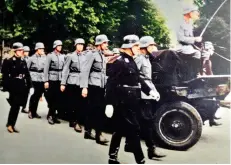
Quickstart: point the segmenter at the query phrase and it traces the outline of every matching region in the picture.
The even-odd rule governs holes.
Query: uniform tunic
[[[193,54],[193,57],[199,59],[201,56],[201,54],[199,50],[197,50],[192,46],[195,42],[195,40],[193,32],[194,26],[193,28],[193,23],[191,20],[188,24],[185,20],[183,20],[179,27],[178,31],[177,32],[177,39],[180,45],[178,46],[180,47],[179,50],[181,52],[184,54],[191,55]]]
[[[85,108],[85,104],[84,104],[86,99],[82,97],[81,92],[82,94],[82,88],[84,88],[88,87],[88,78],[86,78],[85,74],[87,73],[83,72],[83,68],[86,64],[86,57],[84,52],[80,53],[76,51],[72,53],[67,55],[62,74],[62,79],[61,84],[66,86],[65,93],[66,91],[67,97],[66,101],[68,104],[68,116],[70,123],[71,124],[75,124],[80,121],[80,119],[82,115],[81,111]]]
[[[136,63],[138,68],[140,71],[145,77],[144,78],[147,85],[148,83],[148,85],[152,90],[156,91],[156,89],[153,83],[152,82],[152,67],[150,62],[149,57],[148,55],[139,55],[134,58],[134,59]],[[142,92],[141,94],[141,98],[144,99],[152,99],[150,98],[152,97],[148,96]]]
[[[28,69],[29,69],[31,78],[33,82],[44,82],[44,73],[43,75],[46,59],[46,55],[42,55],[42,56],[35,54],[29,58],[27,63]]]
[[[86,57],[84,53],[79,53],[73,52],[73,53],[66,56],[66,59],[62,74],[62,79],[61,83],[62,85],[66,85],[67,84],[80,86],[80,88],[86,88],[88,85],[88,80],[89,79],[85,78],[85,74],[87,73],[83,72],[83,68],[86,64]]]
[[[104,88],[106,83],[106,59],[102,52],[94,50],[95,51],[88,51],[86,54],[87,61],[86,65],[84,69],[84,72],[88,72],[89,76],[89,85],[98,86],[96,87]],[[86,76],[88,76],[87,74]]]
[[[58,55],[54,52],[53,52],[49,54],[48,53],[47,58],[45,63],[44,74],[44,80],[45,82],[52,81],[61,81],[62,76],[62,72],[64,64],[65,59],[64,61],[65,56],[61,54]]]
[[[65,56],[61,54],[56,54],[55,52],[51,52],[53,53],[48,54],[46,60],[44,70],[44,82],[49,82],[49,87],[47,91],[45,92],[45,96],[48,101],[49,110],[48,115],[48,117],[52,117],[54,118],[56,110],[57,110],[59,114],[63,114],[62,113],[64,106],[63,102],[62,104],[63,99],[63,95],[60,90],[60,85],[62,78],[62,72],[64,64],[65,58]]]

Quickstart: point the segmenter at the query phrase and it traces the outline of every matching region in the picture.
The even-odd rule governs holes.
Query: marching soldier
[[[19,134],[19,132],[15,127],[16,122],[20,108],[21,105],[22,107],[25,101],[25,96],[27,93],[28,89],[32,88],[31,87],[31,81],[28,69],[25,60],[22,59],[23,55],[23,46],[22,44],[17,42],[13,44],[13,48],[15,53],[14,56],[8,59],[6,64],[3,69],[5,78],[4,81],[7,81],[3,84],[8,86],[6,88],[9,93],[9,99],[7,99],[11,107],[10,110],[8,118],[7,126],[7,130],[11,133],[15,132]]]
[[[158,153],[157,153],[155,144],[153,140],[154,139],[153,132],[153,126],[154,118],[153,113],[152,100],[153,98],[147,95],[143,92],[141,94],[141,98],[142,98],[140,102],[141,110],[137,112],[141,130],[141,131],[144,136],[146,145],[148,148],[148,155],[149,159],[166,157],[164,156],[166,155],[162,155]],[[138,68],[143,75],[146,83],[155,93],[158,97],[159,98],[155,101],[159,101],[158,99],[160,98],[159,94],[154,85],[152,82],[152,67],[150,62],[149,57],[152,53],[152,52],[156,50],[156,43],[154,42],[154,38],[150,36],[145,36],[140,39],[140,41],[141,55],[134,57],[134,59],[136,63]]]
[[[24,46],[23,49],[24,49],[23,58],[26,62],[28,61],[29,57],[30,48],[28,46]]]
[[[48,122],[48,123],[52,125],[56,123],[59,124],[60,124],[60,122],[57,118],[56,114],[56,110],[59,111],[61,106],[61,96],[62,94],[60,90],[60,85],[62,76],[62,72],[64,64],[64,55],[61,54],[62,46],[62,41],[58,40],[56,40],[55,42],[54,40],[53,47],[54,51],[51,53],[47,55],[44,70],[44,85],[46,92],[45,91],[46,96],[45,96],[48,102],[49,111],[47,116]]]
[[[103,137],[102,133],[104,117],[105,117],[104,112],[105,106],[104,93],[105,95],[106,73],[106,58],[103,53],[108,53],[108,41],[109,41],[106,35],[98,35],[95,40],[95,42],[96,50],[86,52],[87,63],[84,70],[85,71],[89,74],[85,74],[87,78],[89,78],[88,94],[89,104],[88,112],[87,112],[85,124],[85,133],[84,138],[87,139],[94,139],[94,137],[91,132],[93,125],[95,126],[96,134],[96,143],[100,144],[104,144],[109,143],[107,139]]]
[[[85,101],[84,98],[88,95],[86,95],[88,83],[88,79],[87,78],[83,79],[85,73],[83,71],[83,66],[84,66],[86,62],[86,58],[83,52],[82,52],[84,47],[85,41],[81,38],[75,39],[75,43],[76,51],[68,55],[67,56],[62,74],[61,88],[60,88],[63,93],[66,90],[68,98],[67,98],[69,110],[68,114],[69,118],[69,126],[75,128],[73,129],[77,132],[82,132],[82,129],[79,123],[81,115],[81,111],[86,107],[83,106]]]
[[[23,51],[23,55],[22,59],[26,61],[27,63],[29,56],[30,48],[28,46],[24,46],[23,49],[24,53]],[[27,102],[29,94],[29,88],[27,94],[25,97],[26,97],[25,100],[25,101],[22,107],[21,112],[24,113],[28,113],[28,111],[26,109]]]
[[[112,136],[109,152],[109,164],[119,164],[118,158],[118,153],[121,140],[122,136],[124,135],[128,138],[137,163],[141,164],[145,164],[144,156],[141,148],[139,132],[139,125],[137,119],[137,111],[140,111],[139,103],[141,96],[141,90],[146,94],[151,96],[154,99],[158,99],[158,94],[151,89],[140,76],[139,71],[133,57],[134,56],[139,54],[139,40],[138,36],[134,35],[129,35],[124,37],[124,43],[121,48],[121,52],[119,57],[115,60],[109,60],[107,67],[107,74],[108,78],[107,87],[107,91],[113,91],[115,100],[117,100],[113,102],[114,109],[115,107],[116,129]],[[107,107],[106,109],[106,115],[107,113]]]
[[[34,93],[30,98],[29,105],[29,109],[30,111],[28,117],[31,119],[36,118],[40,119],[42,117],[37,114],[38,103],[40,98],[44,92],[44,73],[43,75],[46,58],[46,57],[44,53],[44,44],[40,42],[37,42],[35,46],[35,54],[28,59],[27,65],[31,76],[32,82],[34,89]]]

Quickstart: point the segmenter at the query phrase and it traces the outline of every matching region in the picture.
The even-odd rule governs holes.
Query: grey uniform
[[[179,50],[181,53],[186,54],[193,55],[194,58],[198,58],[198,60],[201,56],[201,54],[199,50],[197,50],[192,46],[195,42],[195,40],[193,32],[194,27],[192,22],[187,23],[183,20],[177,32],[177,39],[179,43]]]
[[[46,55],[42,55],[42,56],[35,54],[29,58],[27,64],[27,66],[29,70],[31,78],[33,82],[44,82],[44,73],[43,75],[45,65],[46,57]]]
[[[135,57],[134,58],[135,63],[136,61],[137,66],[140,71],[145,77],[145,79],[144,77],[146,83],[152,90],[156,91],[155,85],[153,84],[151,80],[152,80],[152,67],[150,62],[149,57],[148,55],[139,55]],[[152,99],[151,96],[147,96],[145,93],[141,92],[141,98],[144,99]]]
[[[28,56],[22,58],[27,62],[28,62],[29,58]]]
[[[80,88],[84,88],[88,87],[88,78],[86,78],[86,72],[83,71],[83,68],[86,64],[86,57],[85,53],[80,53],[80,54],[75,51],[75,52],[72,53],[67,55],[66,58],[63,71],[62,74],[62,79],[61,83],[62,85],[66,85],[67,84],[80,86]]]
[[[44,71],[44,80],[45,82],[52,81],[61,81],[62,79],[62,72],[64,64],[64,61],[65,55],[59,54],[61,55],[56,55],[55,52],[51,52],[53,53],[48,54],[46,59]]]
[[[85,76],[88,76],[89,74],[89,85],[97,86],[101,88],[104,88],[106,84],[106,78],[107,80],[106,73],[106,59],[104,55],[103,55],[101,51],[88,51],[86,54],[87,62],[86,60],[86,65],[84,68],[84,72],[88,74],[85,74]]]

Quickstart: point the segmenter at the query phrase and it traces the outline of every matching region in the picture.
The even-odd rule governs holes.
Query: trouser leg
[[[18,115],[20,108],[20,103],[19,105],[16,101],[15,103],[15,98],[12,98],[17,96],[13,96],[16,94],[10,93],[11,106],[8,117],[7,126],[10,126],[14,127],[16,123]]]
[[[140,117],[139,121],[141,129],[142,135],[144,135],[144,137],[146,145],[149,149],[153,149],[155,146],[154,147],[154,142],[153,129],[154,119],[152,111],[152,105],[151,100],[141,100],[140,104],[141,106]]]
[[[56,115],[56,111],[60,106],[63,103],[60,103],[61,99],[60,101],[60,93],[61,95],[60,86],[60,82],[51,82],[53,83],[49,83],[48,96],[49,104],[48,102],[49,108],[48,116],[55,117]]]
[[[30,110],[32,114],[32,116],[35,116],[37,113],[38,104],[41,96],[42,96],[42,95],[44,91],[43,83],[41,82],[42,83],[38,82],[35,82],[33,83],[34,87],[34,94],[31,96],[30,101]]]

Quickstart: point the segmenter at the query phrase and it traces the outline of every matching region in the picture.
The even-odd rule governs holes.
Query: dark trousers
[[[61,97],[62,99],[62,93],[60,89],[60,81],[50,81],[49,84],[49,88],[46,92],[45,96],[47,101],[48,101],[48,108],[49,106],[48,116],[49,118],[49,116],[54,117],[56,116],[56,111],[60,111],[61,108],[64,103],[63,104]]]
[[[141,132],[141,133],[144,137],[145,143],[149,150],[151,150],[155,149],[154,136],[153,137],[154,129],[153,127],[154,123],[154,119],[153,112],[152,108],[153,108],[152,104],[152,100],[148,100],[142,99],[140,102],[140,108],[141,110],[137,112],[137,118],[139,121]],[[127,143],[130,147],[130,139],[128,138],[126,138],[126,145]]]
[[[115,112],[115,121],[116,129],[112,136],[109,152],[110,159],[111,158],[117,157],[120,144],[122,136],[124,136],[128,138],[134,154],[136,162],[139,163],[144,159],[144,155],[141,147],[140,138],[139,133],[140,135],[140,131],[136,113],[140,110],[139,105],[139,100],[134,99],[131,99],[127,100],[121,101],[115,106],[114,104]]]
[[[89,86],[88,91],[88,106],[86,114],[85,126],[85,130],[88,131],[89,131],[94,127],[96,131],[96,134],[100,134],[103,128],[103,125],[105,121],[105,113],[104,115],[105,107],[105,100],[104,96],[105,94],[105,90],[106,89],[95,86]]]
[[[32,116],[35,116],[37,112],[38,104],[41,97],[44,92],[44,82],[32,82],[33,84],[34,89],[34,93],[31,97],[29,103],[29,109],[32,114]]]
[[[84,102],[85,104],[86,99],[82,97],[82,88],[76,85],[67,85],[66,92],[67,100],[66,98],[68,105],[68,118],[70,123],[80,123],[80,119],[81,120],[84,108],[86,108]]]
[[[141,109],[142,110],[137,113],[139,118],[138,120],[139,120],[141,131],[141,133],[144,137],[145,142],[148,149],[153,149],[154,147],[154,135],[153,137],[154,129],[153,127],[154,123],[154,119],[152,107],[152,100],[146,100],[142,99],[140,102]]]

